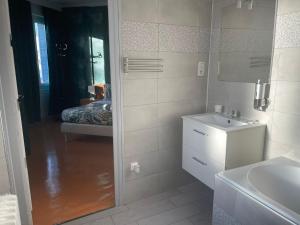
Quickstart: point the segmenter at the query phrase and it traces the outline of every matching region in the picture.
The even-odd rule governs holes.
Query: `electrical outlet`
[[[140,171],[140,164],[137,162],[131,162],[130,165],[130,171],[132,172],[139,173]]]
[[[202,61],[198,62],[198,65],[197,76],[201,77],[205,76],[205,62],[200,62]]]

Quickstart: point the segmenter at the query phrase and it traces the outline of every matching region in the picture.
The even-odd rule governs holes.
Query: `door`
[[[26,162],[21,119],[18,101],[18,95],[14,64],[13,54],[10,42],[10,28],[8,4],[7,0],[0,0],[0,35],[1,33],[0,42],[0,96],[0,109],[3,113],[3,123],[6,140],[8,144],[7,149],[6,149],[11,159],[9,163],[12,192],[18,195],[19,204],[22,224],[27,225],[32,224],[31,215],[31,201]]]
[[[31,149],[29,135],[29,125],[40,121],[41,118],[40,107],[39,83],[37,58],[35,48],[35,42],[32,20],[31,6],[29,2],[22,0],[16,1],[12,0],[8,0],[9,6],[10,22],[14,62],[15,73],[16,73],[17,86],[19,97],[19,104],[21,113],[25,150],[28,156]]]

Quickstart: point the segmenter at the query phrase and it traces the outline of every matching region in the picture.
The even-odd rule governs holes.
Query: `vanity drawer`
[[[215,174],[224,170],[225,169],[225,165],[224,163],[220,163],[210,158],[208,155],[204,154],[200,154],[197,152],[191,147],[187,146],[183,146],[183,154],[182,158],[183,158],[182,164],[183,168],[184,169],[202,182],[208,186],[213,189],[214,187],[214,180]]]
[[[194,121],[184,120],[183,127],[183,146],[185,146],[193,148],[195,152],[202,155],[206,155],[216,161],[222,163],[225,161],[226,151],[226,132],[221,131],[217,129],[198,123]]]

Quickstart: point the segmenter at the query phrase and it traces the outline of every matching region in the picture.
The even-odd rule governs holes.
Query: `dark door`
[[[29,124],[40,120],[40,111],[39,88],[39,84],[38,71],[36,59],[34,36],[30,2],[23,0],[9,0],[9,7],[11,27],[12,41],[11,41],[13,49],[15,65],[17,85],[18,89],[20,110],[21,112],[22,124],[26,154],[30,154]]]

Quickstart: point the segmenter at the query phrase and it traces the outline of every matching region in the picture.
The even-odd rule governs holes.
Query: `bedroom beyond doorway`
[[[20,107],[32,202],[32,213],[34,225],[47,225],[58,224],[110,208],[115,207],[113,128],[109,50],[108,9],[106,1],[99,1],[99,5],[88,1],[79,6],[69,0],[59,6],[60,0],[54,5],[49,4],[45,5],[24,0],[19,1],[9,1],[13,48]]]

